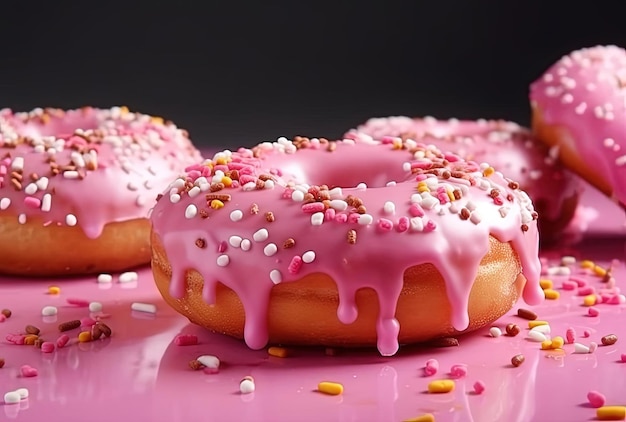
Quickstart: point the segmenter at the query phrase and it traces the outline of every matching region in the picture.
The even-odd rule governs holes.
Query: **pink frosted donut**
[[[574,216],[581,188],[580,180],[562,167],[549,153],[548,148],[533,138],[530,131],[513,122],[500,120],[463,121],[455,119],[444,121],[429,117],[421,118],[398,117],[374,118],[343,135],[352,139],[363,135],[381,139],[387,136],[409,138],[423,143],[435,145],[443,151],[450,151],[469,160],[489,163],[506,176],[519,183],[521,188],[529,194],[537,211],[541,217],[539,224],[542,239],[555,238],[567,225]]]
[[[185,176],[175,180],[164,192],[151,214],[153,229],[152,267],[157,285],[166,301],[189,319],[212,330],[245,339],[250,348],[261,348],[268,343],[315,344],[342,346],[376,345],[383,355],[393,355],[400,345],[476,329],[507,313],[522,291],[528,303],[537,303],[544,297],[538,285],[539,269],[536,215],[531,200],[518,186],[487,165],[480,165],[410,140],[367,142],[347,140],[334,142],[299,137],[291,141],[283,138],[248,149],[218,152],[213,159],[189,168]]]
[[[180,167],[199,160],[200,156],[189,140],[186,132],[159,118],[130,112],[124,106],[103,110],[88,107],[76,110],[36,109],[30,112],[14,112],[9,109],[0,110],[0,273],[41,276],[88,273],[121,270],[149,262],[150,257],[148,213],[159,191],[179,174]]]
[[[545,74],[531,85],[530,96],[533,113],[533,128],[539,139],[555,149],[563,163],[622,205],[626,205],[626,50],[615,46],[597,46],[576,51],[562,58],[547,70]]]

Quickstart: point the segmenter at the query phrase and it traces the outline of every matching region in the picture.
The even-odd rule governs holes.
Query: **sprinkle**
[[[537,327],[542,326],[549,325],[547,321],[539,320],[533,320],[528,322],[528,328],[532,329]]]
[[[491,327],[489,331],[491,337],[498,337],[502,335],[502,332],[500,328],[493,326],[495,327]]]
[[[177,335],[174,340],[174,344],[178,346],[182,346],[197,345],[198,343],[198,338],[196,335],[186,334],[180,334],[182,335]]]
[[[543,290],[548,289],[552,289],[553,287],[553,281],[549,279],[541,279],[540,282],[540,286]]]
[[[322,224],[324,220],[324,213],[322,212],[318,212],[311,215],[311,224],[314,226],[318,226]]]
[[[26,325],[25,330],[26,333],[28,334],[39,335],[40,333],[40,329],[32,325]]]
[[[66,301],[68,304],[81,307],[88,307],[90,303],[90,302],[84,299],[76,298],[67,298]]]
[[[516,315],[524,319],[531,320],[536,320],[538,316],[537,315],[537,314],[530,310],[522,308],[519,308]]]
[[[221,267],[224,267],[230,264],[230,259],[228,255],[223,254],[223,255],[218,256],[217,260],[216,261],[217,265]]]
[[[511,363],[514,367],[518,367],[522,365],[525,360],[525,359],[524,355],[520,354],[517,354],[511,358]]]
[[[56,286],[50,286],[48,289],[48,294],[51,295],[56,295],[60,294],[61,290],[60,287]]]
[[[517,336],[520,332],[521,330],[519,326],[515,324],[511,323],[510,323],[506,325],[506,333],[507,335],[512,337]]]
[[[618,340],[618,339],[617,335],[613,334],[609,334],[602,337],[601,340],[602,345],[607,346],[615,344]]]
[[[285,358],[290,356],[290,352],[289,349],[282,347],[273,346],[268,348],[268,351],[267,349],[269,355],[274,357]]]
[[[597,308],[593,307],[589,307],[588,310],[588,315],[591,317],[595,317],[599,316],[599,311]]]
[[[25,399],[29,397],[29,391],[27,388],[21,387],[23,388],[19,388],[14,392],[18,393],[21,399]]]
[[[574,352],[572,353],[579,354],[586,354],[590,353],[590,351],[589,347],[581,343],[574,342]]]
[[[80,320],[71,320],[62,323],[58,325],[58,331],[63,332],[78,328],[82,325]]]
[[[566,343],[571,344],[575,342],[576,334],[575,330],[571,327],[566,330]]]
[[[134,302],[131,305],[131,310],[139,312],[149,313],[151,314],[155,314],[157,310],[156,305],[148,303]]]
[[[302,202],[304,199],[305,193],[299,190],[294,190],[291,196],[291,199],[296,202]]]
[[[4,394],[4,404],[8,405],[13,404],[19,403],[21,399],[19,393],[15,391],[11,391]]]
[[[201,355],[203,356],[199,356],[196,360],[206,367],[205,368],[209,370],[209,372],[217,372],[219,369],[220,365],[220,361],[216,356],[210,355]]]
[[[38,375],[38,370],[35,368],[28,365],[24,365],[20,367],[20,372],[23,378],[24,377],[34,377]]]
[[[240,221],[243,217],[243,211],[242,211],[238,209],[236,210],[235,210],[230,213],[230,217],[231,221],[235,222]]]
[[[305,263],[312,263],[315,259],[316,255],[314,251],[306,251],[302,256],[302,261]]]
[[[245,377],[244,378],[240,383],[239,389],[241,394],[249,394],[254,392],[255,390],[255,384],[253,378],[249,376]]]
[[[112,281],[112,276],[109,274],[104,274],[104,273],[98,275],[97,280],[98,283],[111,283]]]
[[[273,243],[268,243],[264,248],[264,254],[269,257],[270,257],[276,254],[278,250],[277,246]]]
[[[3,309],[0,311],[0,315],[1,314],[7,318],[10,318],[12,314],[12,311],[8,309]]]
[[[11,202],[12,201],[8,198],[1,198],[0,201],[0,210],[5,210],[10,206]]]
[[[260,229],[253,234],[253,240],[257,242],[261,242],[267,240],[267,239],[269,236],[267,229],[263,228],[261,229]]]
[[[428,359],[425,364],[424,371],[425,376],[431,376],[435,375],[438,371],[439,367],[439,362],[435,359]]]
[[[448,393],[454,390],[455,386],[455,382],[453,380],[446,379],[442,380],[431,381],[428,385],[428,393],[435,394],[439,394]]]
[[[466,376],[467,374],[467,365],[463,364],[456,364],[451,367],[450,372],[450,376],[454,378],[461,378]]]
[[[473,384],[473,389],[475,394],[479,395],[483,393],[485,390],[485,383],[479,380]]]
[[[41,312],[42,316],[52,316],[57,315],[57,308],[53,306],[45,306],[42,310]]]
[[[252,244],[250,240],[248,239],[242,239],[240,246],[243,251],[247,251],[251,249]]]
[[[587,398],[592,408],[599,408],[605,405],[606,400],[605,396],[600,393],[596,391],[591,391],[587,394]]]
[[[435,422],[435,416],[431,413],[426,413],[421,415],[407,419],[403,420],[403,422]]]
[[[275,284],[278,284],[282,282],[282,275],[280,271],[276,269],[272,270],[271,269],[269,276],[270,276],[270,280]]]
[[[622,420],[626,419],[626,406],[603,406],[598,408],[596,412],[596,416],[598,420],[602,421],[611,420]]]
[[[559,299],[560,295],[559,291],[551,289],[544,289],[545,299],[550,300],[555,300]]]
[[[138,273],[136,272],[125,272],[120,274],[119,278],[119,282],[122,283],[127,283],[134,282],[138,280]]]
[[[342,384],[334,382],[330,382],[324,381],[326,382],[320,382],[318,385],[317,390],[322,393],[330,395],[338,395],[342,394],[344,389]]]
[[[390,201],[386,201],[383,206],[383,211],[387,214],[394,214],[395,212],[395,205],[394,203]]]
[[[41,345],[41,352],[44,353],[52,353],[55,349],[55,343],[51,342],[43,342]]]
[[[72,214],[67,214],[66,217],[66,223],[67,225],[72,227],[76,225],[77,223],[77,217]]]
[[[92,302],[90,303],[89,304],[89,311],[93,313],[98,313],[102,311],[103,307],[101,303],[99,302]]]

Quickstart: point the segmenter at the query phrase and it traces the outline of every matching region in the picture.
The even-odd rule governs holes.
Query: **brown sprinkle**
[[[440,338],[432,340],[426,344],[429,346],[432,347],[454,347],[459,346],[459,342],[457,338],[451,337],[443,337],[445,338]]]
[[[32,325],[27,325],[25,328],[25,332],[29,334],[39,335],[40,333],[40,329]]]
[[[104,334],[101,328],[98,324],[94,324],[91,328],[91,338],[92,340],[96,340],[100,338]]]
[[[258,176],[258,180],[259,179],[263,181],[271,180],[273,179],[271,175],[266,174],[262,174]]]
[[[525,360],[525,359],[524,355],[520,354],[516,355],[511,358],[511,363],[514,367],[518,367],[522,365]]]
[[[296,245],[294,244],[296,243],[294,239],[292,238],[288,238],[283,244],[283,248],[287,249],[289,248],[291,248]]]
[[[4,367],[5,363],[5,359],[4,358],[0,358],[0,368]]]
[[[199,211],[198,212],[201,218],[205,219],[209,217],[209,214],[207,210],[205,209],[199,209]]]
[[[109,337],[112,335],[112,331],[110,327],[104,323],[100,322],[95,322],[97,323],[93,326],[98,326],[98,327],[102,332],[105,337]]]
[[[470,212],[468,208],[463,207],[460,211],[459,215],[462,220],[468,220],[470,217]]]
[[[257,204],[255,203],[253,203],[250,208],[250,213],[254,215],[255,215],[259,213],[259,208]]]
[[[520,332],[521,330],[519,326],[515,324],[511,323],[509,324],[507,324],[505,328],[507,335],[512,336],[512,337],[517,336]]]
[[[221,190],[225,188],[225,186],[223,183],[219,182],[217,183],[212,183],[210,186],[209,190],[212,192],[216,192]]]
[[[523,224],[521,225],[521,229],[523,232],[527,232],[529,229],[529,228],[527,224]]]
[[[8,309],[2,309],[2,311],[0,311],[0,313],[6,317],[6,318],[10,318],[12,314],[12,311]]]
[[[527,320],[536,320],[538,316],[537,315],[536,313],[530,310],[522,308],[519,308],[517,312],[517,316]]]
[[[40,349],[45,341],[41,338],[37,338],[37,340],[36,338],[33,345],[37,348]]]
[[[602,337],[601,340],[602,345],[607,346],[615,344],[618,340],[618,339],[617,335],[613,334],[609,334]]]
[[[206,194],[205,199],[206,197],[207,202],[209,202],[213,200],[218,200],[224,202],[230,201],[231,199],[231,195],[227,194]]]
[[[275,220],[274,214],[270,211],[269,211],[265,213],[265,218],[267,222],[274,222]]]
[[[356,230],[352,229],[349,229],[347,233],[347,240],[349,244],[356,244],[357,238],[357,234]]]
[[[512,181],[510,183],[509,181],[508,187],[513,190],[515,190],[519,189],[519,183]]]
[[[26,335],[24,338],[24,344],[27,345],[34,345],[36,340],[39,338],[38,336],[34,334],[29,334],[31,335]]]
[[[195,244],[197,247],[202,249],[206,247],[206,241],[204,239],[200,238],[198,238],[197,240],[196,238]]]
[[[80,320],[71,320],[61,323],[58,327],[59,331],[63,332],[78,328],[82,325]]]
[[[189,367],[193,370],[199,370],[204,368],[205,367],[202,363],[195,359],[190,361],[189,362]]]
[[[365,206],[364,205],[360,205],[356,210],[357,213],[360,214],[365,214],[367,211]]]

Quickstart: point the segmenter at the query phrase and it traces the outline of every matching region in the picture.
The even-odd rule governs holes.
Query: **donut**
[[[432,117],[416,118],[401,116],[384,118],[372,118],[343,136],[349,138],[365,135],[380,139],[386,136],[400,136],[424,143],[433,144],[444,151],[451,151],[466,159],[481,162],[488,162],[505,175],[519,183],[521,188],[531,197],[535,208],[541,217],[538,222],[542,242],[556,240],[574,216],[582,189],[581,182],[575,175],[564,168],[555,157],[550,156],[548,147],[534,139],[529,130],[513,122],[501,120],[480,120],[474,121],[451,119],[444,121]]]
[[[551,147],[566,166],[624,207],[626,203],[626,50],[615,46],[596,46],[575,51],[556,62],[537,80],[530,86],[530,97],[532,112],[532,127],[538,138]]]
[[[394,355],[401,344],[412,343],[472,330],[488,324],[508,311],[521,294],[531,305],[544,299],[539,280],[537,214],[527,194],[488,165],[481,165],[412,140],[376,141],[330,140],[298,137],[262,143],[252,148],[218,152],[213,158],[186,169],[186,175],[173,181],[152,210],[152,267],[157,287],[167,302],[190,320],[213,331],[244,339],[249,348],[258,349],[270,343],[355,347],[376,345],[382,355]]]
[[[54,276],[119,271],[150,262],[150,227],[148,213],[161,189],[180,173],[179,166],[198,162],[202,158],[191,143],[186,132],[160,118],[131,112],[125,107],[102,109],[87,107],[75,110],[37,109],[30,112],[14,112],[9,109],[0,109],[0,273],[24,276]]]

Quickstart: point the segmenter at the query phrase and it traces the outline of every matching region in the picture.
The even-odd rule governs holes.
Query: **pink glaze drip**
[[[274,284],[294,281],[312,273],[325,273],[336,281],[339,294],[338,319],[347,325],[357,318],[355,295],[360,288],[372,288],[378,295],[380,314],[377,324],[378,348],[382,355],[393,355],[398,349],[399,322],[394,318],[406,268],[430,262],[442,273],[453,311],[452,322],[457,331],[467,329],[469,294],[481,260],[488,250],[490,234],[503,242],[510,242],[519,257],[527,282],[523,296],[529,304],[537,304],[544,298],[539,283],[538,235],[532,202],[522,190],[509,188],[509,180],[498,173],[483,177],[481,165],[451,156],[455,163],[444,164],[453,174],[447,179],[430,173],[424,181],[432,186],[432,193],[417,194],[416,176],[410,172],[411,163],[442,164],[442,156],[436,148],[406,140],[400,147],[379,142],[337,141],[335,152],[329,152],[316,138],[297,149],[294,143],[281,137],[277,142],[260,144],[252,150],[225,151],[188,171],[204,176],[175,180],[157,203],[151,215],[154,231],[160,236],[172,268],[171,294],[177,298],[186,295],[185,270],[195,269],[205,278],[204,299],[210,304],[214,299],[215,284],[219,281],[236,292],[246,309],[245,341],[252,348],[262,348],[268,341],[267,316],[270,293]],[[225,162],[257,178],[266,179],[270,169],[281,169],[269,185],[251,181],[238,188],[226,188],[212,194],[210,186],[220,182],[224,175],[214,170],[215,164]],[[323,212],[311,214],[302,210],[304,192],[318,192],[322,183],[330,188],[330,204],[335,210],[335,219],[327,221]],[[207,207],[207,195],[225,194],[232,195],[219,210]],[[436,198],[437,187],[462,193],[460,198],[442,203]],[[359,215],[348,205],[349,195],[360,198],[367,211]],[[414,218],[410,213],[412,201],[422,202],[423,215]],[[393,223],[393,230],[380,230],[377,221],[383,218]],[[497,205],[490,194],[492,189],[498,189],[505,205]],[[303,261],[298,271],[290,271],[295,255]],[[459,210],[465,206],[471,211],[469,220],[460,218]],[[203,193],[190,197],[187,193],[191,186],[198,186]],[[349,230],[356,231],[356,243],[348,243]],[[204,211],[207,218],[188,212],[190,208]],[[292,247],[282,248],[287,238],[296,241]],[[273,213],[274,222],[267,222],[265,212]],[[224,252],[218,252],[221,242],[229,244]],[[196,246],[197,239],[203,239],[207,247]]]
[[[545,74],[531,85],[530,98],[534,108],[537,108],[546,124],[559,127],[567,131],[568,138],[562,141],[570,144],[585,161],[605,180],[612,186],[614,199],[626,205],[626,50],[615,46],[598,46],[575,51],[562,58],[547,70]]]
[[[86,108],[76,110],[36,109],[28,113],[14,112],[9,109],[0,110],[0,174],[0,204],[9,204],[0,210],[0,215],[25,218],[25,224],[33,217],[45,224],[67,225],[67,215],[76,216],[76,224],[90,238],[98,238],[107,223],[147,217],[159,191],[179,174],[179,166],[199,161],[200,156],[189,140],[186,132],[169,123],[164,124],[160,119],[137,113],[130,113],[124,108],[115,107],[109,110]],[[10,176],[12,169],[20,169],[22,177],[21,186],[14,186]],[[61,168],[58,174],[54,173],[48,159],[53,159]],[[46,207],[46,195],[51,200]]]
[[[446,121],[428,117],[420,119],[401,116],[394,116],[385,118],[372,118],[356,128],[346,133],[344,137],[351,139],[364,135],[379,139],[403,136],[424,144],[433,144],[443,151],[450,151],[468,160],[488,163],[508,177],[519,183],[521,188],[528,193],[536,207],[541,204],[541,215],[543,219],[556,220],[561,214],[564,200],[580,193],[582,188],[579,180],[561,166],[549,153],[547,148],[532,137],[530,131],[513,122],[500,120],[481,120],[473,121],[450,119]]]

